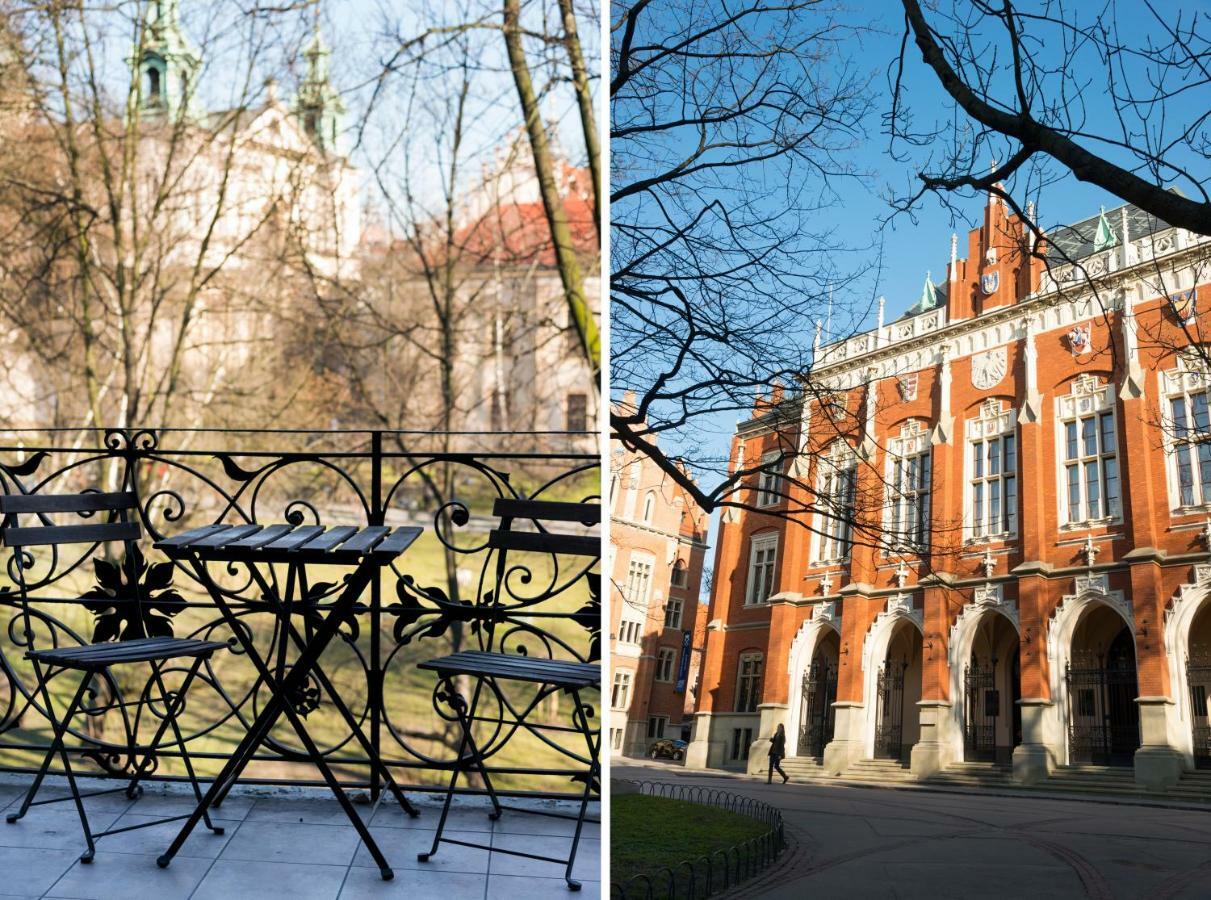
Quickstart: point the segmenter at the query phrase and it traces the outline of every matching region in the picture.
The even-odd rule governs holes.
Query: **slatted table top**
[[[437,671],[444,674],[464,674],[573,687],[587,687],[600,685],[601,669],[600,664],[530,657],[518,654],[510,654],[480,651],[465,651],[420,663],[419,668]]]
[[[353,526],[298,526],[286,524],[248,525],[214,524],[200,527],[159,541],[154,546],[173,559],[195,554],[204,558],[220,560],[250,560],[270,562],[333,563],[356,563],[368,557],[389,561],[409,548],[422,532],[421,527]]]

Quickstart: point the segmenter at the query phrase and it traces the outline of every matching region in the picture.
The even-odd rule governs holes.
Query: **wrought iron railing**
[[[423,789],[443,783],[458,749],[456,723],[434,701],[436,677],[416,668],[418,661],[477,646],[482,612],[493,598],[495,564],[485,539],[496,497],[519,497],[584,502],[600,496],[600,461],[592,436],[570,436],[584,451],[565,450],[569,435],[440,435],[397,432],[323,432],[113,430],[93,432],[13,432],[0,437],[0,491],[57,493],[133,486],[145,535],[138,559],[115,559],[104,545],[41,548],[25,561],[37,611],[35,646],[70,645],[142,633],[234,640],[231,632],[189,570],[159,556],[152,541],[205,523],[286,521],[298,524],[423,524],[426,533],[369,591],[321,663],[356,716],[376,751],[404,783]],[[600,658],[600,607],[593,580],[563,559],[536,554],[508,566],[506,615],[494,611],[497,647],[508,652],[589,661]],[[218,654],[194,684],[181,720],[191,755],[203,774],[218,771],[265,699],[250,661],[234,652]],[[71,730],[70,746],[97,774],[123,775],[134,765],[126,748],[153,729],[163,711],[146,701],[146,673],[130,668],[94,679],[83,724]],[[12,560],[4,548],[7,578],[0,577],[0,769],[28,770],[48,747],[52,735],[25,656],[26,640],[14,621]],[[574,794],[585,770],[583,738],[492,722],[482,739],[493,784],[507,794]],[[329,762],[347,784],[379,791],[351,735],[316,686],[297,701]],[[245,567],[234,563],[213,574],[271,659],[281,638]],[[283,724],[246,772],[249,780],[272,784],[313,782],[315,773]],[[309,597],[319,611],[338,588],[342,571],[312,574]],[[158,777],[180,775],[179,748],[169,746],[158,760]],[[548,699],[548,720],[571,719],[569,698]],[[141,608],[121,600],[136,580],[150,601]],[[50,681],[55,702],[76,683],[66,674]]]
[[[722,810],[751,818],[769,827],[763,833],[749,840],[649,872],[640,872],[611,882],[611,892],[615,900],[692,900],[711,896],[734,887],[755,876],[775,862],[786,847],[784,824],[780,810],[759,800],[719,789],[693,785],[643,781],[637,782],[639,794],[689,802]]]

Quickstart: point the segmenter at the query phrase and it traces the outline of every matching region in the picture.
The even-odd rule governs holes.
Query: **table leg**
[[[600,733],[595,740],[588,721],[587,712],[581,701],[579,690],[572,690],[572,697],[575,705],[573,711],[573,721],[586,740],[590,763],[590,767],[585,779],[585,788],[583,793],[565,874],[565,879],[570,890],[577,891],[581,889],[581,883],[573,879],[572,874],[594,781],[599,779],[599,757]]]
[[[304,682],[308,673],[318,666],[318,659],[336,634],[341,622],[369,581],[369,576],[377,567],[371,563],[363,563],[353,573],[346,586],[286,677],[275,683],[266,664],[249,639],[245,641],[238,627],[234,631],[252,662],[273,692],[271,701],[257,718],[239,749],[246,751],[232,757],[166,853],[156,861],[165,868],[183,844],[205,810],[230,787],[254,754],[255,748],[284,712],[309,755],[377,864],[384,881],[393,878],[393,871],[309,734],[301,718],[288,699],[295,687]],[[198,560],[194,559],[194,567],[226,619],[231,617],[231,609]],[[261,587],[268,589],[254,565],[250,568]]]
[[[416,818],[420,814],[406,797],[391,773],[375,752],[373,747],[358,724],[355,716],[341,698],[335,687],[317,662],[311,671],[329,696],[333,705],[351,729],[351,734],[366,754],[372,771],[384,780],[395,799],[410,817]],[[293,625],[288,625],[292,638],[301,649],[307,645]]]

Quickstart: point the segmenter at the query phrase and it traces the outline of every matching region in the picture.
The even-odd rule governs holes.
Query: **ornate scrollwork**
[[[245,432],[205,451],[178,448],[174,433],[114,428],[91,450],[88,444],[0,447],[0,491],[8,493],[66,493],[93,490],[133,490],[145,539],[130,558],[112,559],[103,546],[63,545],[23,553],[24,574],[33,597],[29,637],[13,598],[16,573],[7,547],[9,583],[0,585],[0,686],[0,733],[11,746],[44,747],[49,732],[28,649],[169,634],[227,642],[232,652],[216,654],[196,675],[180,725],[204,773],[219,770],[224,748],[236,746],[267,696],[232,629],[240,629],[266,661],[289,660],[297,648],[273,623],[272,608],[246,563],[213,566],[206,571],[235,613],[235,626],[220,616],[190,566],[166,561],[149,549],[152,541],[203,524],[289,521],[301,524],[413,524],[425,527],[425,537],[362,597],[320,662],[357,721],[378,723],[379,751],[405,782],[437,783],[458,747],[449,706],[435,695],[444,689],[417,662],[491,641],[517,652],[585,661],[600,659],[600,577],[580,563],[538,554],[509,567],[503,590],[496,590],[496,556],[486,541],[497,497],[597,501],[599,464],[595,454],[435,454],[367,449],[365,438],[342,437],[332,453],[265,450],[286,437]],[[145,670],[132,666],[95,679],[68,737],[69,747],[105,774],[129,777],[136,762],[128,750],[162,719],[164,705]],[[584,748],[537,737],[524,727],[496,725],[476,734],[487,760],[516,782],[530,769],[546,778],[564,762],[569,776]],[[312,678],[289,700],[312,720],[321,750],[357,773],[360,750],[328,701],[323,685]],[[310,573],[316,583],[296,586],[295,628],[313,629],[343,585],[339,572]],[[302,758],[285,724],[263,748],[266,778],[300,770],[272,768],[275,762]],[[160,776],[181,774],[178,748],[170,737],[153,765]],[[493,721],[509,718],[506,700],[489,686],[479,708]],[[59,697],[78,676],[55,673],[49,688]],[[564,704],[560,717],[569,715],[564,698],[534,695],[522,703]],[[145,602],[132,603],[136,586]]]

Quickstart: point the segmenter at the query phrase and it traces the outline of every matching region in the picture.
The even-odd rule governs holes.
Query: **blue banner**
[[[679,693],[684,693],[687,686],[689,663],[691,652],[691,646],[692,636],[690,631],[687,630],[683,632],[683,639],[680,659],[679,662],[675,691]]]

